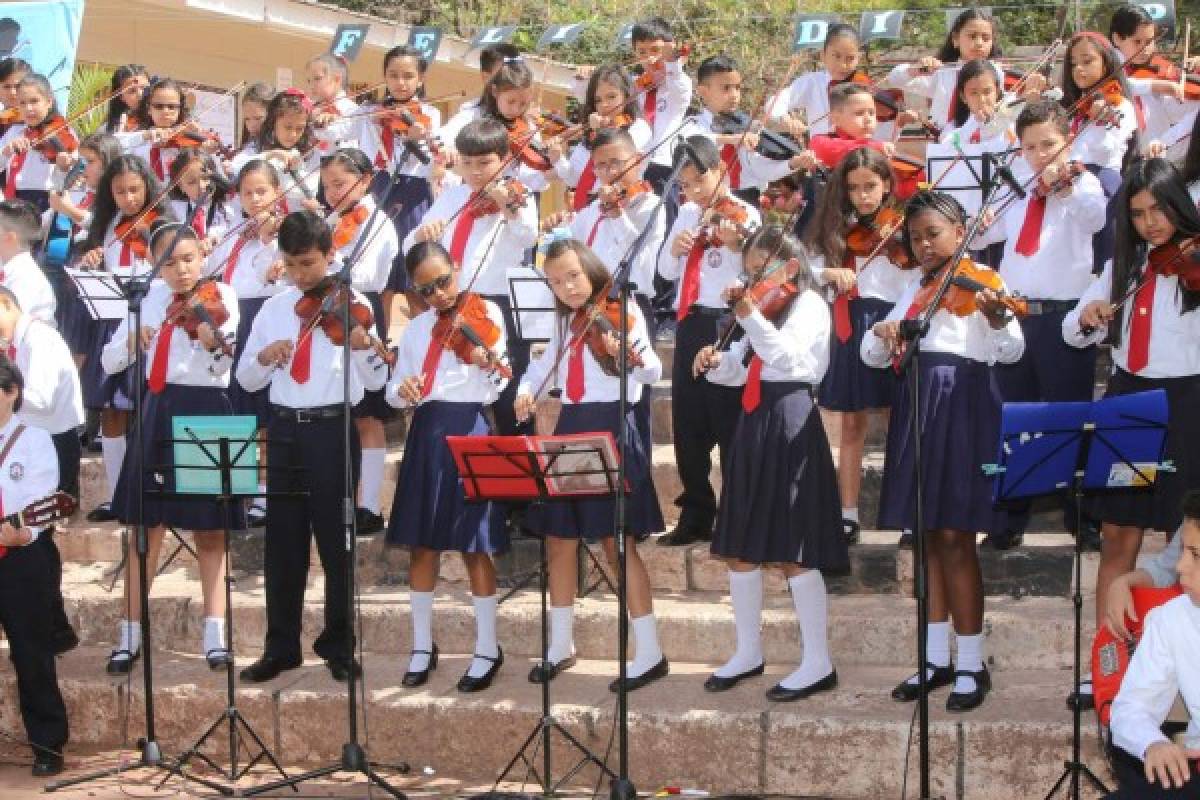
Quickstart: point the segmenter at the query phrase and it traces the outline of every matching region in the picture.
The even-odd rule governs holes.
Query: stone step
[[[841,666],[838,689],[792,704],[769,704],[762,693],[787,673],[782,666],[720,695],[705,692],[701,685],[709,670],[704,664],[673,662],[670,676],[629,696],[630,778],[646,793],[663,786],[679,786],[714,793],[747,793],[854,799],[898,796],[906,777],[911,792],[917,781],[917,745],[909,740],[914,706],[893,703],[887,695],[899,676],[894,668]],[[491,689],[476,695],[461,695],[453,686],[468,664],[468,656],[445,656],[425,687],[413,691],[398,688],[404,664],[395,657],[368,654],[360,731],[371,759],[384,765],[407,761],[418,776],[436,774],[446,790],[462,784],[486,785],[497,776],[541,718],[540,689],[525,679],[531,662],[510,652]],[[976,800],[1038,796],[1052,785],[1070,748],[1071,724],[1062,699],[1070,684],[1070,673],[1057,668],[1006,672],[982,708],[955,716],[944,711],[944,689],[931,701],[931,776],[935,795]],[[337,761],[346,736],[346,691],[315,661],[261,686],[240,686],[238,709],[284,763],[318,765]],[[59,673],[70,716],[73,748],[130,746],[143,731],[144,705],[140,673],[130,681],[105,677],[96,669],[106,655],[97,648],[83,648],[61,659]],[[169,757],[184,751],[225,710],[225,674],[208,672],[199,657],[166,653],[155,662],[156,737]],[[614,733],[614,700],[606,687],[615,672],[612,663],[583,660],[551,684],[552,714],[584,746],[603,757]],[[552,774],[559,779],[580,759],[561,736],[553,736]],[[1092,724],[1084,727],[1084,761],[1108,780]],[[598,770],[588,766],[567,785],[588,792],[597,784]],[[228,736],[216,735],[204,751],[223,764]],[[15,708],[15,682],[10,673],[0,678],[8,709]],[[21,736],[16,714],[0,715],[0,730]],[[262,768],[242,786],[272,779]]]

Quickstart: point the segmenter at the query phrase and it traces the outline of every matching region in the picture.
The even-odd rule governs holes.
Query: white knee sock
[[[927,656],[928,662],[936,667],[945,667],[950,665],[950,632],[951,628],[949,622],[927,623]],[[918,677],[915,673],[907,682],[913,685],[917,685],[919,681]],[[927,680],[932,676],[932,670],[926,670]]]
[[[983,655],[983,644],[984,634],[965,635],[956,633],[957,655],[957,670],[963,671],[978,672],[984,668]],[[958,676],[955,683],[954,691],[960,693],[969,693],[974,691],[977,687],[975,679],[970,677]]]
[[[108,485],[109,501],[112,500],[121,471],[122,465],[126,450],[126,439],[123,435],[116,437],[101,437],[102,457]]]
[[[468,670],[468,675],[477,678],[484,676],[493,666],[493,662],[478,656],[486,656],[492,658],[498,657],[499,651],[496,634],[496,621],[498,598],[495,594],[486,597],[472,596],[476,622],[477,636],[474,652],[475,656]]]
[[[364,448],[361,452],[360,505],[376,514],[380,514],[381,504],[381,493],[386,455],[386,448]]]
[[[809,570],[788,580],[799,625],[803,650],[803,656],[800,666],[780,683],[784,688],[791,689],[803,688],[817,682],[829,675],[833,669],[828,647],[827,633],[828,621],[828,605],[826,587],[821,573],[816,570]]]
[[[841,512],[843,520],[848,520],[857,523],[859,522],[859,510],[857,506],[852,508],[842,508]]]
[[[126,620],[121,620],[119,624],[119,640],[116,650],[124,650],[136,655],[140,651],[141,641],[141,627],[140,623]]]
[[[432,633],[432,614],[434,598],[434,592],[426,592],[410,591],[409,595],[412,627],[412,651],[408,671],[421,672],[428,668],[430,661],[433,644]],[[426,652],[417,653],[418,650]]]
[[[656,620],[653,612],[631,620],[631,627],[634,635],[635,651],[634,657],[627,669],[627,677],[634,678],[641,676],[657,665],[662,660],[663,656],[657,637]]]
[[[719,677],[733,677],[755,668],[763,663],[761,643],[761,621],[763,602],[763,574],[761,568],[745,572],[729,571],[730,593],[735,625],[736,647],[733,657],[714,672]]]
[[[550,607],[550,639],[548,647],[547,660],[552,664],[556,664],[574,655],[573,634],[573,605],[564,607]]]
[[[228,650],[225,635],[225,619],[218,617],[206,617],[204,621],[204,629],[202,645],[204,654],[214,650]]]

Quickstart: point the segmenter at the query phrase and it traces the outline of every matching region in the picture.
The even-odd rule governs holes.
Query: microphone
[[[1023,199],[1027,197],[1027,192],[1016,179],[1008,166],[1000,164],[995,164],[995,175],[1020,198]]]

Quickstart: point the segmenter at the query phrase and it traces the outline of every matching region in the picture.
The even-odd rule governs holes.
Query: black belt
[[[707,317],[720,317],[730,312],[730,308],[716,308],[697,304],[693,304],[688,311],[688,315],[693,315]]]
[[[273,404],[271,408],[272,415],[276,418],[297,423],[307,423],[342,418],[344,414],[344,408],[342,404],[335,404],[317,407],[299,409]]]
[[[1051,300],[1027,299],[1028,315],[1042,315],[1070,311],[1077,305],[1078,300]]]

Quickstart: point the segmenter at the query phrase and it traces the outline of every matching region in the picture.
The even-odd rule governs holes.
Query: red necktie
[[[1138,130],[1143,131],[1145,130],[1145,112],[1143,100],[1140,96],[1135,96],[1133,100]]]
[[[586,207],[589,203],[589,198],[593,190],[595,183],[595,177],[593,160],[589,157],[575,188],[573,196],[573,210],[577,212]]]
[[[734,190],[740,189],[741,171],[741,166],[736,147],[731,144],[727,144],[721,147],[721,159],[728,165],[727,172],[730,182],[730,188]]]
[[[655,121],[657,110],[657,88],[653,88],[646,91],[643,101],[643,113],[649,125],[653,128]]]
[[[947,123],[953,123],[958,107],[958,102],[957,91],[952,96],[948,108],[947,119]]]
[[[20,172],[23,167],[28,155],[28,151],[18,153],[14,154],[9,164],[7,175],[7,181],[5,187],[5,198],[11,200],[16,197],[17,179]]]
[[[1015,248],[1015,252],[1029,258],[1037,254],[1040,246],[1041,231],[1047,203],[1046,197],[1035,194],[1028,201],[1025,215]]]
[[[198,236],[203,239],[206,235],[205,226],[205,215],[203,207],[198,205],[193,214],[191,222],[191,226]]]
[[[598,215],[589,232],[586,243],[590,248],[592,246],[597,233],[598,229],[605,218],[604,214],[598,212]]]
[[[388,125],[381,125],[380,134],[382,152],[377,151],[375,162],[375,166],[381,169],[386,168],[393,158],[394,144],[393,131]]]
[[[689,314],[691,305],[696,302],[699,294],[700,272],[700,263],[707,246],[701,241],[697,241],[690,250],[682,277],[677,314],[677,320],[681,321]]]
[[[173,332],[175,325],[170,322],[164,322],[157,335],[148,382],[148,387],[152,393],[158,394],[162,392],[166,385],[167,367]]]
[[[95,196],[94,191],[88,190],[87,192],[81,200],[78,207],[85,210],[90,208],[94,202]]]
[[[977,144],[981,143],[981,129],[977,128],[972,134],[969,140],[970,144]]]
[[[224,267],[224,282],[231,285],[233,276],[239,263],[240,254],[245,244],[249,241],[247,237],[243,236],[239,236],[232,247]]]
[[[852,334],[852,326],[849,309],[849,301],[859,296],[858,288],[856,284],[849,292],[840,292],[836,295],[833,305],[834,331],[839,341],[844,344],[849,340]],[[847,250],[843,257],[843,268],[857,271],[857,263],[855,255]]]
[[[440,331],[440,326],[436,325],[431,331],[429,343],[423,361],[421,371],[422,378],[421,397],[425,398],[431,394],[436,379],[437,369],[443,350],[442,342],[444,334]]]
[[[1152,324],[1154,296],[1157,280],[1157,274],[1150,270],[1144,283],[1135,296],[1132,312],[1133,316],[1130,327],[1127,366],[1129,372],[1137,374],[1147,366]]]
[[[743,390],[741,401],[743,410],[747,413],[753,412],[759,405],[761,401],[761,374],[763,366],[763,360],[757,355],[753,355],[748,370],[746,383]]]
[[[14,343],[10,343],[7,348],[6,353],[7,357],[11,363],[15,364],[17,357],[17,349]]]
[[[312,341],[316,334],[316,327],[309,330],[301,336],[292,359],[289,371],[292,378],[297,384],[305,384],[309,380],[311,372],[311,359]]]
[[[466,247],[470,237],[475,220],[474,203],[468,200],[467,205],[461,213],[456,223],[452,237],[450,249],[450,254],[453,262],[458,268],[462,268]]]
[[[566,385],[567,396],[574,404],[582,401],[585,391],[585,385],[583,355],[585,344],[583,337],[577,336],[569,343],[568,370]]]
[[[166,180],[166,170],[164,166],[161,149],[158,145],[153,145],[150,149],[150,157],[152,169],[160,181]]]

